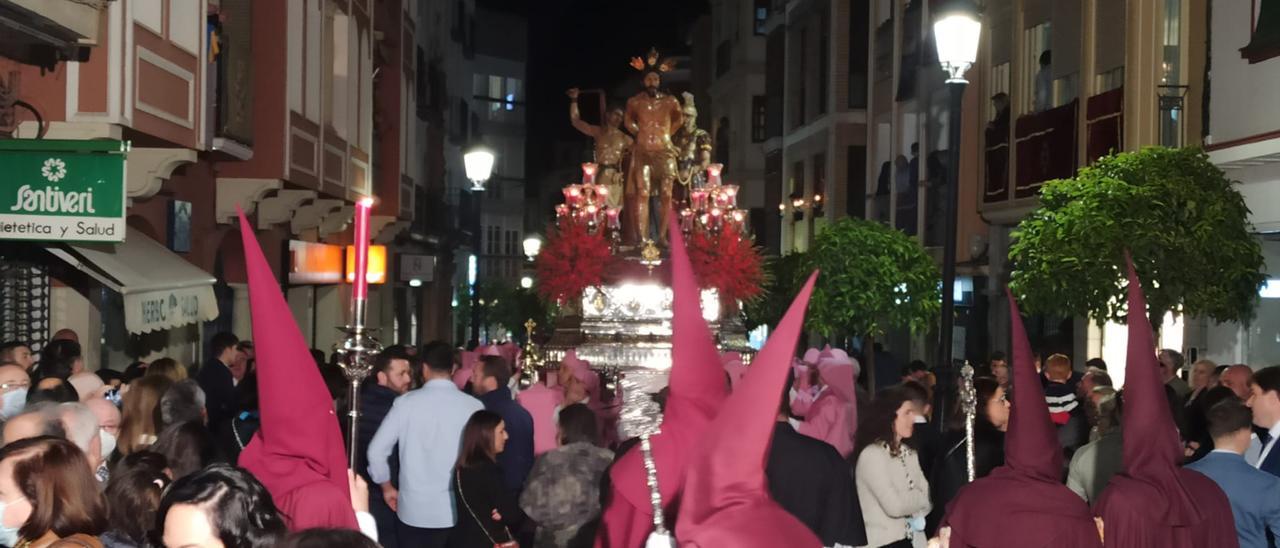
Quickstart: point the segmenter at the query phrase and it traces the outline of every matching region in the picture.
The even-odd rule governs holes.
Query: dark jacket
[[[767,458],[766,475],[771,496],[777,503],[803,523],[828,547],[838,543],[850,546],[863,546],[867,541],[861,508],[851,468],[835,449],[827,443],[798,433],[787,423],[780,422],[775,425],[774,436]]]
[[[941,451],[935,461],[929,483],[932,508],[926,520],[926,532],[931,537],[935,535],[938,525],[945,514],[947,505],[968,482],[967,471],[967,453],[965,445],[965,432],[961,430],[951,430],[944,436]],[[996,468],[1004,464],[1004,434],[983,420],[975,420],[975,479],[984,477]]]
[[[486,409],[502,417],[508,437],[504,452],[498,455],[497,462],[502,471],[504,487],[517,499],[533,464],[534,459],[533,438],[533,421],[529,412],[513,399],[509,388],[505,386],[479,397]]]
[[[371,485],[372,481],[368,474],[367,452],[369,444],[386,416],[395,400],[400,394],[391,389],[373,382],[367,382],[361,387],[359,425],[357,445],[357,469]],[[392,478],[398,478],[397,463],[392,462]],[[349,422],[349,418],[343,417],[344,434],[350,431],[345,427]],[[395,451],[392,455],[392,461],[398,460]]]
[[[517,504],[517,500],[503,485],[503,473],[496,463],[486,461],[467,468],[458,467],[455,471],[452,486],[457,508],[458,522],[449,535],[448,546],[452,548],[492,548],[496,544],[513,540],[512,535],[524,524],[525,516]],[[494,521],[491,514],[495,510],[501,515],[501,522]]]
[[[209,427],[215,431],[223,427],[224,423],[231,420],[234,415],[237,397],[235,383],[230,370],[228,366],[215,359],[208,362],[201,367],[196,377],[196,381],[205,394]]]

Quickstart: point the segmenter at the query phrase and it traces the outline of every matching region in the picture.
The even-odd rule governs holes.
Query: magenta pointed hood
[[[253,473],[269,491],[294,528],[323,525],[356,528],[355,516],[351,509],[347,473],[347,456],[333,401],[272,272],[257,241],[252,227],[241,211],[239,219],[249,291],[256,356],[261,426],[239,457],[239,465]]]
[[[765,465],[778,413],[779,399],[788,374],[816,277],[816,272],[810,276],[734,393],[728,398],[702,441],[688,473],[676,534],[682,547],[821,547],[822,543],[809,528],[771,499],[768,492]]]

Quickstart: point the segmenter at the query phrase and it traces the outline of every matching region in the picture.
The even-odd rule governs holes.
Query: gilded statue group
[[[595,139],[594,159],[598,166],[596,183],[608,188],[608,207],[621,209],[624,242],[631,247],[652,241],[663,245],[667,243],[667,215],[674,205],[682,203],[691,189],[705,185],[707,167],[710,163],[712,144],[709,133],[697,127],[697,112],[692,93],[683,92],[683,103],[661,88],[662,74],[673,69],[673,61],[660,59],[656,50],[651,50],[645,58],[634,57],[630,65],[643,74],[643,89],[626,101],[625,108],[611,106],[604,114],[602,127],[582,121],[578,105],[579,89],[569,89],[571,123],[577,130]]]

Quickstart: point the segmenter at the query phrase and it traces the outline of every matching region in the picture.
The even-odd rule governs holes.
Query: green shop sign
[[[122,242],[125,237],[125,160],[129,143],[112,140],[49,140],[14,139],[0,141],[0,240],[74,241],[81,242]]]

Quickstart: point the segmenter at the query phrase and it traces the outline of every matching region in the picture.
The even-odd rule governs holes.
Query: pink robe
[[[820,394],[809,409],[804,421],[799,427],[798,432],[804,435],[826,442],[837,450],[843,457],[847,458],[853,453],[854,441],[851,433],[853,429],[850,425],[847,415],[847,404],[829,388]]]
[[[561,391],[549,388],[542,384],[538,383],[522,391],[516,397],[516,401],[532,416],[534,427],[534,455],[540,455],[557,447],[557,437],[558,429],[555,417],[556,410],[563,402],[563,395]]]
[[[805,417],[805,421],[799,429],[800,433],[826,442],[834,447],[846,458],[852,454],[856,427],[856,392],[855,385],[857,368],[854,362],[841,351],[828,348],[824,350],[818,362],[819,375],[827,387],[816,399]]]

